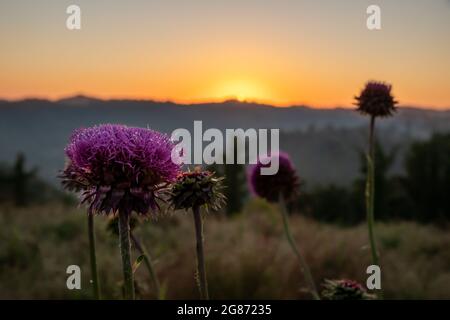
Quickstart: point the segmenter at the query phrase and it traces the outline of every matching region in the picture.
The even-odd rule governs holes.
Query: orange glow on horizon
[[[82,92],[75,92],[73,93],[54,96],[38,95],[26,95],[7,97],[0,97],[0,100],[13,101],[19,101],[29,99],[38,99],[54,101],[70,98],[78,96],[83,96],[88,98],[104,100],[139,100],[143,101],[168,102],[184,105],[216,103],[221,103],[232,100],[244,103],[251,103],[267,105],[280,108],[285,108],[299,106],[303,106],[318,109],[331,109],[338,108],[351,109],[356,107],[353,104],[354,100],[349,100],[349,103],[343,104],[319,104],[300,102],[291,102],[279,103],[276,101],[268,99],[259,99],[246,94],[230,94],[214,98],[196,99],[182,99],[156,98],[146,95],[138,96],[116,95],[99,95]],[[441,111],[450,111],[450,105],[440,105],[420,104],[401,100],[398,107],[410,107]]]
[[[305,105],[318,108],[351,107],[355,97],[368,80],[384,81],[393,85],[393,93],[401,105],[440,109],[450,109],[450,70],[449,66],[450,44],[447,40],[450,23],[447,4],[416,1],[408,15],[404,15],[402,6],[396,0],[385,4],[386,27],[379,31],[368,31],[363,20],[365,9],[360,1],[336,3],[319,1],[290,1],[284,5],[274,1],[255,4],[250,1],[241,1],[231,5],[229,1],[200,1],[188,4],[182,0],[151,2],[140,1],[131,6],[128,2],[114,2],[108,10],[100,3],[93,1],[82,1],[86,19],[80,31],[67,31],[64,22],[65,5],[61,2],[47,2],[42,4],[40,14],[36,14],[34,6],[10,0],[0,13],[14,19],[0,19],[0,36],[2,43],[0,54],[0,99],[16,100],[28,97],[38,97],[54,100],[79,94],[105,99],[139,99],[185,103],[220,102],[229,99],[269,104],[277,106]],[[420,28],[415,25],[419,16],[422,24]],[[425,10],[431,14],[422,17]]]

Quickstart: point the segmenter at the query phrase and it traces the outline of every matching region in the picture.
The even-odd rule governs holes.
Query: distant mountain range
[[[168,133],[177,128],[193,129],[193,120],[203,120],[203,128],[217,128],[223,130],[227,128],[278,128],[282,130],[281,147],[292,155],[300,174],[309,185],[330,183],[347,184],[358,174],[358,150],[362,149],[366,140],[368,119],[360,115],[351,109],[315,109],[304,106],[298,106],[279,108],[268,105],[231,100],[220,103],[208,103],[183,105],[170,102],[162,102],[139,100],[103,100],[82,96],[76,96],[56,101],[33,99],[17,101],[0,100],[0,162],[12,162],[18,152],[24,152],[30,165],[38,167],[41,176],[50,181],[56,183],[56,174],[64,165],[63,149],[72,131],[76,128],[89,126],[102,123],[120,123],[135,126],[147,127]],[[400,151],[395,171],[401,170],[402,153],[411,141],[428,138],[433,132],[450,131],[450,111],[437,111],[406,107],[400,107],[398,112],[394,117],[378,121],[378,134],[383,145],[388,148],[398,147]]]

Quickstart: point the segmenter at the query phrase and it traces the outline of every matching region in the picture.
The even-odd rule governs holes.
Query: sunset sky
[[[84,94],[104,98],[130,98],[168,100],[183,102],[218,101],[229,98],[245,99],[281,105],[305,104],[317,107],[350,106],[353,97],[369,79],[383,80],[393,84],[393,91],[401,104],[437,108],[450,108],[450,0],[339,0],[270,0],[177,0],[142,1],[86,0],[28,0],[0,0],[0,98],[15,99],[26,97],[39,97],[55,99],[75,94]],[[80,5],[82,13],[82,30],[70,32],[66,27],[66,7],[71,4]],[[382,30],[370,32],[366,27],[366,9],[371,3],[381,6]]]

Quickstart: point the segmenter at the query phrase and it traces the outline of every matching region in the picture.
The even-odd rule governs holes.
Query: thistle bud
[[[197,167],[194,171],[184,172],[178,175],[176,181],[172,186],[171,199],[170,201],[175,209],[188,209],[205,205],[215,210],[219,209],[225,201],[225,197],[222,192],[223,187],[222,182],[223,178],[215,177],[215,173],[208,171],[203,171]]]

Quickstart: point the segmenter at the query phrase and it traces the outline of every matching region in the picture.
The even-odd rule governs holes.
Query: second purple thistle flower
[[[289,220],[286,203],[293,200],[298,192],[299,184],[299,180],[294,166],[286,153],[270,155],[270,159],[264,158],[260,159],[257,163],[249,168],[248,177],[250,187],[252,192],[256,195],[265,199],[270,202],[278,202],[281,215],[283,220],[283,224],[286,238],[293,252],[299,261],[300,269],[304,276],[308,284],[310,292],[314,299],[320,300],[312,274],[306,261],[298,247],[292,234],[290,229]],[[277,173],[273,175],[262,175],[261,168],[266,167],[265,163],[271,163],[275,158],[273,157],[278,157],[279,169]]]
[[[261,175],[261,168],[269,165],[270,164],[265,165],[266,161],[258,161],[258,163],[249,167],[248,178],[250,190],[257,196],[264,198],[270,202],[278,202],[280,196],[283,196],[285,200],[290,200],[297,195],[299,186],[299,179],[295,169],[289,157],[286,153],[278,153],[270,156],[279,158],[279,169],[277,173],[273,175]]]

